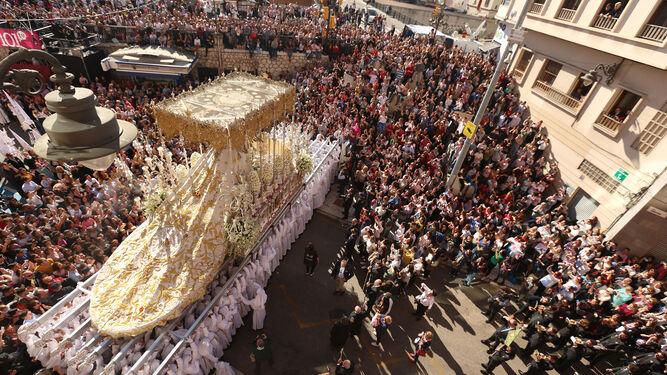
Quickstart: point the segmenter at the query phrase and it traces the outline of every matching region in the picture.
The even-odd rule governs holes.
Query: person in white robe
[[[258,284],[256,284],[256,288],[255,295],[252,299],[248,300],[242,294],[238,294],[238,296],[243,303],[249,306],[253,309],[253,330],[262,330],[264,321],[266,315],[265,304],[268,297],[266,293],[262,287]]]

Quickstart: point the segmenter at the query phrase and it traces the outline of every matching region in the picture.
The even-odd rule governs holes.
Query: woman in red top
[[[433,333],[430,331],[422,331],[415,340],[415,352],[407,354],[413,363],[417,363],[419,358],[426,355],[428,349],[430,348],[433,337]]]

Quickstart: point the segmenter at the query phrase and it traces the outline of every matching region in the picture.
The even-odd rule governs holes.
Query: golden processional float
[[[184,366],[178,359],[187,346],[204,337],[201,331],[216,312],[220,321],[233,325],[233,333],[240,322],[239,312],[247,313],[247,308],[234,306],[236,302],[228,291],[240,271],[250,274],[244,267],[259,271],[251,262],[269,251],[268,242],[284,253],[312,215],[312,210],[321,204],[335,173],[339,149],[337,144],[311,134],[300,126],[284,121],[294,108],[295,89],[287,84],[236,72],[154,105],[154,116],[167,139],[179,135],[190,145],[206,145],[206,149],[192,154],[185,165],[176,165],[165,147],[159,147],[160,160],[146,160],[144,171],[150,183],[145,189],[143,203],[148,218],[126,238],[97,273],[39,318],[20,327],[19,337],[28,347],[29,353],[46,367],[68,374],[129,373],[180,373]],[[282,240],[277,228],[286,228],[298,215],[302,227],[283,230]],[[220,364],[211,363],[199,367],[201,374],[218,368]],[[276,257],[268,274],[278,265]],[[119,169],[127,168],[126,163],[118,163]]]

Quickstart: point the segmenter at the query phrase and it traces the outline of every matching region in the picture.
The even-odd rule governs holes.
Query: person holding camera
[[[253,343],[253,347],[250,356],[250,360],[255,363],[255,374],[260,375],[262,370],[266,363],[269,367],[273,366],[273,355],[269,340],[266,334],[259,334]]]
[[[431,344],[433,337],[433,333],[430,331],[422,331],[414,341],[415,345],[415,352],[407,354],[412,362],[417,363],[419,358],[426,355],[427,351],[431,346]]]

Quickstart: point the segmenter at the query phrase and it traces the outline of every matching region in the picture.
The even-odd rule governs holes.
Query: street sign
[[[474,137],[476,130],[476,126],[473,122],[469,121],[467,121],[462,131],[462,132],[467,138],[471,139]]]
[[[509,42],[519,44],[524,42],[525,38],[525,29],[512,29],[510,33],[508,38]]]
[[[619,169],[615,172],[613,177],[619,182],[623,182],[627,177],[629,174],[630,173],[621,168],[617,168]]]

